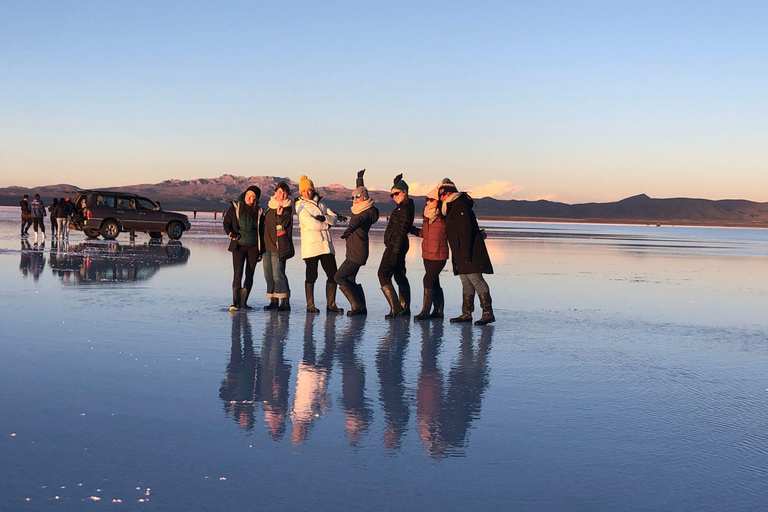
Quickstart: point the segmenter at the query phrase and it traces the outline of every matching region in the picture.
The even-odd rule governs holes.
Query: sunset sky
[[[641,193],[656,197],[742,198],[768,202],[768,2],[762,1],[439,1],[64,1],[0,0],[0,187],[67,183],[89,188],[219,176],[223,174],[298,176],[308,174],[318,185],[336,183],[352,186],[356,170],[367,167],[370,187],[387,189],[398,172],[419,192],[445,176],[477,196],[574,202],[610,201]]]

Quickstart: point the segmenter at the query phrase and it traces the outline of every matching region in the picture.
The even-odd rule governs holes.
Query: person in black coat
[[[478,294],[483,312],[482,317],[474,324],[483,325],[495,321],[488,284],[483,278],[483,274],[492,274],[493,270],[484,240],[485,234],[480,229],[473,208],[474,202],[470,196],[464,192],[459,193],[455,185],[448,179],[444,179],[438,193],[445,219],[454,274],[460,276],[463,291],[462,313],[459,317],[451,318],[450,322],[471,322],[474,309],[474,294]]]
[[[356,283],[356,276],[360,269],[367,261],[369,254],[369,239],[368,234],[371,227],[379,219],[379,211],[374,205],[375,201],[371,198],[363,180],[365,168],[357,174],[356,188],[353,192],[352,201],[352,215],[347,228],[341,236],[346,242],[346,258],[337,271],[334,278],[340,289],[350,303],[350,309],[347,313],[348,316],[366,314],[367,310],[362,285]]]
[[[384,317],[390,319],[400,316],[409,316],[411,295],[410,285],[406,275],[405,258],[409,248],[408,234],[413,224],[415,210],[413,201],[408,194],[408,186],[400,173],[395,179],[390,195],[397,204],[397,206],[390,216],[384,236],[385,249],[378,272],[378,276],[382,290],[390,306],[390,313]],[[392,283],[393,276],[398,285],[399,297]]]
[[[229,251],[232,252],[234,277],[232,285],[233,301],[230,310],[235,311],[241,308],[251,309],[246,303],[252,288],[255,269],[257,262],[261,260],[264,249],[263,234],[262,209],[258,204],[261,191],[257,186],[251,186],[240,195],[237,201],[232,202],[223,219],[223,226],[230,239]],[[242,280],[245,270],[245,280],[243,284]]]
[[[290,311],[290,289],[285,270],[287,261],[295,254],[292,238],[293,222],[293,202],[290,197],[290,189],[286,181],[281,181],[276,185],[275,194],[268,202],[268,208],[263,218],[264,243],[265,253],[262,261],[267,288],[267,296],[271,303],[263,308],[266,310],[276,309],[280,311]]]
[[[32,224],[32,220],[31,211],[28,199],[29,195],[25,194],[20,202],[21,214],[21,237],[23,238],[28,237],[28,230]]]

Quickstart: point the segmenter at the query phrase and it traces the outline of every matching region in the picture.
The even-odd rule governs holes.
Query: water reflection
[[[36,243],[32,245],[26,240],[21,240],[21,251],[20,270],[25,277],[32,275],[34,280],[38,281],[45,267],[46,262],[44,250],[45,248],[45,243]]]
[[[328,390],[328,386],[333,364],[335,344],[335,326],[337,315],[326,315],[322,348],[321,354],[317,356],[317,345],[314,335],[314,323],[317,316],[309,314],[306,319],[303,342],[303,355],[298,367],[296,388],[290,417],[292,425],[292,443],[299,444],[305,442],[310,428],[314,422],[322,417],[330,407],[331,402]]]
[[[401,447],[403,437],[407,429],[410,415],[409,405],[411,401],[404,383],[403,368],[405,353],[409,338],[410,323],[407,319],[390,322],[385,336],[381,341],[376,354],[376,364],[380,385],[380,391],[379,395],[385,417],[385,427],[383,442],[387,448],[394,449]]]
[[[163,267],[186,264],[191,251],[175,240],[165,244],[160,243],[136,244],[122,244],[115,242],[88,241],[71,245],[68,241],[54,241],[50,253],[50,266],[53,274],[66,283],[92,284],[139,281],[149,279]]]
[[[283,438],[290,418],[292,443],[298,445],[308,443],[313,427],[332,410],[330,385],[336,360],[341,374],[339,408],[344,417],[344,434],[350,446],[357,447],[371,427],[375,416],[374,403],[366,394],[366,363],[357,352],[366,341],[366,318],[356,317],[306,315],[293,397],[288,396],[292,365],[285,357],[290,315],[273,312],[266,316],[261,347],[254,348],[253,333],[248,314],[240,312],[232,315],[232,328],[230,357],[219,391],[225,414],[231,417],[245,430],[253,430],[258,407],[262,407],[266,431],[275,441]],[[478,328],[470,324],[448,327],[442,322],[421,322],[395,321],[388,324],[372,355],[379,383],[378,400],[382,421],[382,444],[389,450],[401,450],[414,417],[418,440],[426,455],[435,458],[463,456],[468,445],[468,434],[480,416],[483,398],[489,383],[489,358],[494,330],[493,326]],[[419,363],[415,390],[405,377],[408,366],[411,336],[420,341],[420,357],[410,361],[411,367]],[[440,357],[446,346],[455,355],[445,371],[441,368]]]
[[[342,373],[342,387],[341,406],[345,415],[345,427],[347,439],[351,446],[357,446],[369,428],[373,417],[373,412],[371,402],[365,395],[365,367],[356,352],[359,345],[364,338],[366,324],[364,316],[350,317],[344,330],[337,340],[337,355]]]

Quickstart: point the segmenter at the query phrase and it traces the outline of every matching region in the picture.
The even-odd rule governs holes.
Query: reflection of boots
[[[429,317],[433,318],[444,318],[444,294],[442,288],[439,287],[434,289],[433,300],[433,310]]]
[[[241,291],[241,308],[247,309],[251,309],[253,308],[249,306],[248,307],[247,302],[250,292],[250,290],[244,287]]]
[[[328,312],[339,313],[343,313],[343,309],[338,307],[336,303],[336,296],[337,286],[335,282],[331,283],[326,281],[326,304],[327,302],[326,311]]]
[[[360,301],[357,294],[353,288],[348,285],[340,285],[339,288],[350,303],[350,309],[347,313],[347,316],[353,316],[366,313],[365,307]]]
[[[467,295],[463,295],[462,308],[462,313],[459,317],[451,318],[450,322],[454,323],[467,322],[471,322],[472,318],[472,313],[474,310],[474,293]]]
[[[305,282],[306,309],[307,312],[314,313],[319,313],[319,309],[315,306],[314,299],[314,283],[309,282]]]
[[[279,306],[279,299],[275,298],[270,298],[270,304],[267,304],[269,305],[263,307],[263,310],[270,310],[277,309]]]
[[[385,319],[391,319],[395,318],[404,314],[404,310],[401,304],[393,285],[389,284],[382,287],[381,289],[385,296],[389,304],[390,308],[390,312],[386,315],[385,314]]]
[[[399,298],[401,306],[403,310],[402,316],[410,316],[411,290],[409,282],[406,280],[404,285],[398,285],[399,293]]]
[[[483,293],[479,295],[480,305],[482,309],[482,315],[480,319],[474,323],[476,325],[485,325],[491,323],[495,321],[495,317],[492,308],[492,301],[490,293]]]
[[[422,309],[420,313],[414,316],[414,320],[419,321],[430,317],[430,310],[432,306],[434,293],[433,289],[426,289],[425,287],[424,292],[423,301],[423,305]]]
[[[290,303],[290,299],[286,297],[286,298],[281,299],[281,303],[280,304],[277,308],[278,311],[290,311],[291,309]]]
[[[233,288],[233,302],[229,309],[232,311],[240,310],[241,296],[241,292],[242,290],[239,285]]]

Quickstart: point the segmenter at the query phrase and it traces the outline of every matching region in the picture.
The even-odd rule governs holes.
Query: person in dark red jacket
[[[438,188],[436,187],[427,194],[426,205],[423,212],[423,221],[421,229],[412,226],[410,232],[422,238],[422,254],[425,270],[423,281],[424,291],[422,312],[413,317],[417,321],[429,318],[444,318],[444,294],[440,285],[439,276],[446,264],[449,252],[446,225],[440,209],[440,204],[438,198]]]
[[[463,296],[462,313],[459,317],[451,318],[451,322],[471,322],[474,309],[474,294],[478,293],[483,313],[475,325],[484,325],[495,321],[488,284],[483,278],[483,274],[492,274],[493,270],[484,239],[484,232],[480,230],[473,208],[474,202],[465,192],[459,193],[455,185],[449,180],[445,179],[439,189],[439,197],[442,203],[441,211],[445,217],[454,273],[461,278]]]

